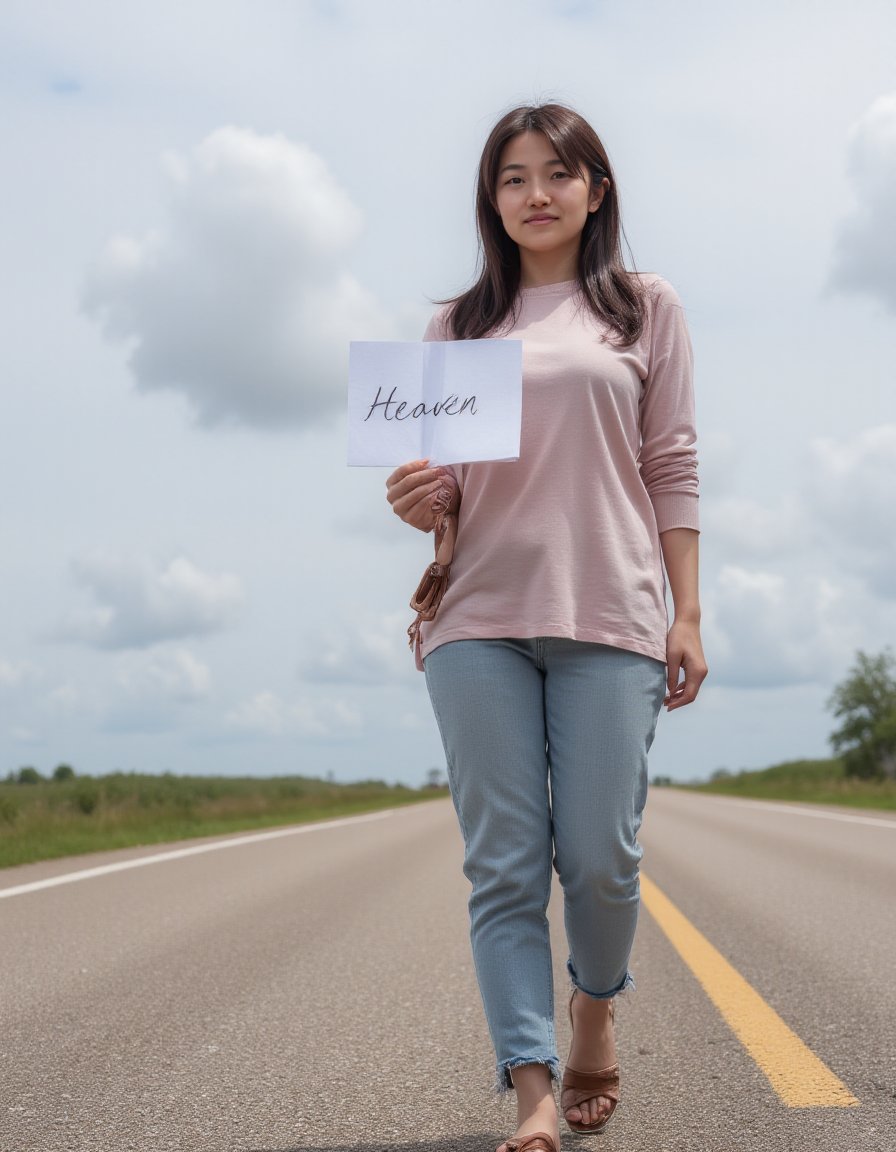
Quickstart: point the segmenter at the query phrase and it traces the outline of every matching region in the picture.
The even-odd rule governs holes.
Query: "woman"
[[[628,968],[639,903],[637,837],[647,792],[647,756],[661,705],[671,711],[692,703],[707,672],[699,633],[697,492],[691,349],[683,308],[672,287],[660,277],[625,271],[621,253],[618,197],[607,153],[591,126],[570,108],[550,104],[513,109],[491,131],[480,162],[476,214],[484,259],[476,285],[441,308],[428,327],[425,339],[511,338],[523,342],[523,409],[520,460],[439,468],[417,460],[397,469],[387,480],[387,498],[401,519],[426,532],[458,524],[451,579],[434,619],[419,618],[416,639],[445,750],[452,795],[465,843],[474,962],[497,1061],[498,1088],[517,1092],[518,1129],[497,1152],[559,1152],[559,1120],[551,1084],[558,1076],[547,908],[553,862],[562,885],[572,993],[568,1007],[574,1036],[561,1086],[560,1110],[572,1131],[596,1134],[609,1122],[620,1096],[613,1030],[613,998],[632,984]],[[675,608],[671,628],[666,615],[664,567]]]

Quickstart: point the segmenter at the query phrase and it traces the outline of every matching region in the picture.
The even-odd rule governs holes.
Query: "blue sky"
[[[704,634],[711,673],[697,706],[661,719],[651,769],[681,777],[826,753],[831,721],[824,702],[860,647],[876,652],[896,635],[896,535],[890,531],[896,464],[893,358],[896,316],[896,15],[892,5],[646,3],[323,3],[37,3],[0,10],[0,79],[7,175],[0,193],[6,228],[0,290],[7,323],[0,407],[3,561],[0,572],[0,771],[71,761],[79,771],[292,772],[419,782],[443,757],[422,681],[404,645],[408,600],[432,545],[394,519],[383,499],[385,471],[346,469],[343,418],[348,339],[419,338],[436,299],[467,284],[476,254],[471,202],[478,151],[493,120],[513,103],[555,97],[577,106],[603,135],[618,175],[625,228],[638,269],[663,273],[685,301],[695,350],[702,490]]]

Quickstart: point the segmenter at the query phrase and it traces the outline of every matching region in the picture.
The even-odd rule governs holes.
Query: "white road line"
[[[306,824],[222,840],[207,842],[183,848],[80,870],[6,888],[0,890],[1,899],[131,869],[205,853],[283,837],[320,831],[388,817],[395,811],[387,809],[373,813],[323,822]]]
[[[757,808],[767,812],[775,812],[793,814],[819,819],[823,819],[881,827],[896,831],[896,819],[891,820],[836,812],[822,811],[780,803],[776,801],[760,801],[731,797],[711,796],[707,797],[717,802]]]

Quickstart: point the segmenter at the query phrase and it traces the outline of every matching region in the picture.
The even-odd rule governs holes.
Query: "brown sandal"
[[[561,1108],[567,1128],[578,1135],[595,1135],[603,1131],[611,1120],[620,1099],[620,1087],[619,1064],[617,1062],[608,1068],[594,1072],[581,1072],[567,1066],[564,1071],[561,1083]],[[600,1122],[591,1125],[568,1120],[565,1114],[570,1108],[577,1107],[585,1101],[597,1097],[603,1097],[611,1101],[610,1112]],[[572,1013],[572,1002],[578,989],[574,988],[570,996],[569,1007],[570,1025],[573,1026]],[[563,1093],[568,1090],[574,1094],[571,1102],[563,1105]],[[609,1007],[612,1022],[614,1014],[614,1006],[611,1000]]]
[[[543,1132],[535,1132],[518,1139],[514,1137],[508,1139],[497,1146],[499,1148],[503,1145],[507,1152],[559,1152],[551,1136]]]

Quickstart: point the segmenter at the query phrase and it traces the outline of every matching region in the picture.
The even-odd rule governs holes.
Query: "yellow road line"
[[[729,1026],[765,1075],[784,1104],[790,1107],[851,1107],[861,1103],[803,1042],[707,939],[683,915],[661,891],[642,872],[641,893],[643,903],[702,986]]]

